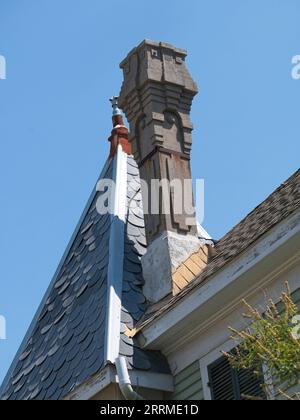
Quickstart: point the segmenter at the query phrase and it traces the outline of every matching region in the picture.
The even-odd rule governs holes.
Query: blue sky
[[[299,167],[299,116],[300,82],[291,78],[292,57],[300,53],[300,0],[183,0],[120,1],[107,2],[95,0],[0,0],[0,54],[5,56],[7,63],[7,80],[0,80],[0,192],[1,196],[0,217],[0,313],[7,318],[7,341],[0,341],[0,382],[7,370],[57,266],[108,154],[107,138],[111,128],[109,97],[118,93],[122,78],[118,65],[128,52],[145,38],[170,42],[189,51],[189,68],[200,89],[200,95],[195,99],[192,115],[195,126],[192,161],[193,177],[206,179],[205,227],[214,238],[219,238],[241,219]]]

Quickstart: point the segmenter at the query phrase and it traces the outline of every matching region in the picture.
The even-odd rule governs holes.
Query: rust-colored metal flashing
[[[121,145],[123,151],[129,155],[133,154],[132,153],[131,146],[128,139],[128,130],[124,125],[120,125],[113,128],[111,135],[108,140],[109,140],[111,144],[110,153],[110,158],[114,157],[117,151],[118,145]]]
[[[121,145],[122,149],[126,154],[131,155],[132,153],[132,149],[131,145],[129,141],[129,132],[126,126],[125,127],[123,116],[121,111],[118,107],[118,98],[114,96],[111,100],[114,111],[112,116],[113,128],[111,135],[108,140],[109,140],[111,144],[110,153],[110,158],[114,157],[117,151],[119,145]]]

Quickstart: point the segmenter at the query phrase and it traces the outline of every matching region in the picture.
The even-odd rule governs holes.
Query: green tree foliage
[[[279,386],[284,383],[291,387],[300,383],[300,338],[298,334],[300,327],[294,324],[299,320],[299,311],[292,299],[288,284],[286,284],[287,291],[282,294],[280,305],[276,305],[272,300],[268,302],[267,309],[263,314],[257,309],[253,307],[244,301],[248,311],[244,316],[250,323],[251,327],[241,331],[231,328],[230,329],[237,344],[237,351],[234,355],[225,353],[232,365],[238,369],[250,369],[254,370],[256,374],[261,375],[262,366],[264,366],[269,375],[273,378],[275,385]],[[279,389],[279,393],[290,399],[292,398]],[[300,394],[295,397],[300,400]]]

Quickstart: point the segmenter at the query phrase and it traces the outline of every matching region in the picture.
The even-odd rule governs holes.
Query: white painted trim
[[[112,368],[109,366],[104,369],[101,372],[91,379],[85,382],[74,390],[69,395],[64,398],[66,400],[79,400],[84,401],[89,400],[109,386],[110,384],[114,382],[113,373]]]
[[[174,377],[170,374],[152,373],[154,372],[140,371],[133,370],[128,372],[131,380],[132,385],[142,388],[157,390],[173,393],[175,391],[174,382]]]
[[[110,385],[118,383],[118,378],[116,370],[114,366],[107,366],[105,369],[91,379],[87,381],[76,389],[65,398],[67,400],[88,400],[94,397]],[[158,390],[171,393],[174,392],[174,379],[172,375],[155,373],[150,372],[130,370],[129,375],[131,384],[139,388]]]
[[[127,198],[127,177],[128,179],[127,170],[128,156],[123,150],[121,145],[118,145],[118,148],[116,158],[116,172],[115,177],[116,183],[114,203],[114,216],[117,216],[122,222],[126,222]]]
[[[123,276],[124,250],[124,238],[125,230],[127,190],[127,154],[123,152],[122,147],[119,145],[114,161],[114,174],[113,179],[115,182],[115,187],[113,201],[113,207],[112,221],[109,244],[109,259],[107,285],[107,304],[105,346],[104,351],[105,363],[110,363],[114,364],[119,355],[120,341],[121,307]]]
[[[272,375],[265,363],[264,362],[262,368],[264,380],[266,388],[267,399],[271,401],[277,400],[276,399],[276,392]]]
[[[190,333],[191,328],[183,328],[182,323],[186,323],[188,318],[198,313],[198,319],[204,319],[199,317],[198,311],[201,311],[203,306],[208,304],[210,300],[226,290],[233,290],[233,283],[243,288],[244,293],[247,293],[247,288],[253,288],[258,287],[258,283],[253,282],[253,271],[257,269],[260,264],[266,264],[265,261],[275,255],[274,270],[277,264],[282,264],[285,262],[279,260],[280,256],[285,259],[295,253],[295,249],[299,250],[300,236],[300,212],[298,212],[276,226],[239,257],[219,271],[203,284],[196,288],[188,295],[162,316],[149,325],[144,327],[143,332],[143,337],[146,343],[146,347],[156,349],[163,347],[166,354],[174,351],[174,340],[170,339],[176,333],[178,333],[178,341],[176,338],[176,345],[179,346],[186,340],[186,336]],[[278,255],[278,250],[282,250],[285,245],[285,252]],[[268,265],[264,269],[270,270],[270,266]],[[229,298],[228,303],[232,304]],[[243,277],[243,283],[240,281]]]
[[[245,310],[241,300],[244,299],[253,306],[263,308],[266,304],[266,294],[276,302],[279,300],[286,280],[289,280],[290,289],[292,293],[300,288],[300,278],[294,272],[300,264],[300,251],[278,268],[261,279],[253,283],[251,288],[236,296],[232,296],[233,292],[231,288],[229,292],[231,296],[221,299],[227,304],[218,305],[212,304],[210,312],[211,316],[202,315],[202,313],[198,311],[198,323],[182,333],[182,337],[177,340],[173,344],[171,353],[169,350],[170,345],[164,348],[165,353],[168,358],[171,368],[180,371],[188,367],[191,361],[195,361],[206,355],[209,351],[204,344],[207,340],[207,336],[215,336],[214,340],[208,340],[213,344],[209,349],[216,347],[215,340],[217,340],[219,344],[227,340],[230,335],[228,328],[229,324],[237,329],[245,327],[244,320],[241,315]],[[234,323],[237,318],[242,319],[242,323]],[[224,331],[228,333],[224,337]]]
[[[178,347],[173,337],[174,348],[174,352],[167,355],[170,367],[174,375],[175,374],[182,371],[192,363],[201,359],[215,349],[227,342],[232,335],[228,328],[230,326],[238,330],[243,330],[250,324],[250,320],[247,321],[243,316],[245,312],[245,308],[241,298],[245,298],[248,303],[254,307],[259,308],[263,311],[267,304],[267,300],[272,299],[275,303],[279,302],[283,290],[284,290],[286,281],[289,282],[291,292],[293,293],[300,288],[300,278],[299,274],[300,264],[300,250],[296,257],[292,257],[281,270],[277,270],[265,279],[266,283],[259,285],[254,290],[255,282],[250,294],[245,294],[234,301],[229,298],[222,299],[227,302],[226,306],[219,304],[213,304],[210,312],[214,315],[207,317],[203,313],[199,312],[199,325],[191,325],[189,329],[196,330],[196,335],[191,334],[186,335],[184,330],[182,335],[187,339]],[[272,392],[270,387],[270,399],[272,399]]]

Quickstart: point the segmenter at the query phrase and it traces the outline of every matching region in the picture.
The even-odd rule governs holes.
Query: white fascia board
[[[70,393],[64,400],[89,400],[94,397],[110,385],[118,383],[118,377],[115,366],[108,366],[99,373]],[[172,375],[168,374],[164,374],[142,371],[130,370],[129,373],[131,384],[136,387],[150,389],[158,390],[171,393],[174,392],[174,379]]]
[[[63,399],[68,400],[82,400],[84,401],[89,400],[94,397],[99,393],[109,386],[111,383],[115,382],[113,370],[111,366],[108,366],[101,371],[101,372],[78,387],[67,396]]]
[[[120,340],[121,305],[123,278],[124,248],[124,242],[125,226],[127,206],[127,154],[123,152],[122,147],[118,146],[117,154],[114,159],[114,180],[115,184],[113,202],[112,206],[113,210],[111,215],[112,221],[109,244],[109,259],[107,285],[107,305],[105,347],[105,362],[114,364],[119,354]]]
[[[243,293],[260,286],[259,281],[267,277],[271,272],[284,263],[295,254],[299,253],[300,237],[300,211],[296,213],[276,226],[236,259],[205,281],[203,285],[198,286],[172,308],[148,325],[143,328],[142,332],[145,348],[156,349],[164,348],[165,354],[174,351],[174,345],[178,346],[197,330],[201,329],[201,325],[206,323],[208,318],[219,312],[224,306],[229,305],[236,299],[240,299]]]
[[[170,374],[155,373],[148,371],[139,371],[133,370],[129,372],[130,379],[132,385],[137,387],[142,388],[157,390],[173,393],[175,391],[174,382],[174,377]],[[118,378],[117,379],[118,382]]]

